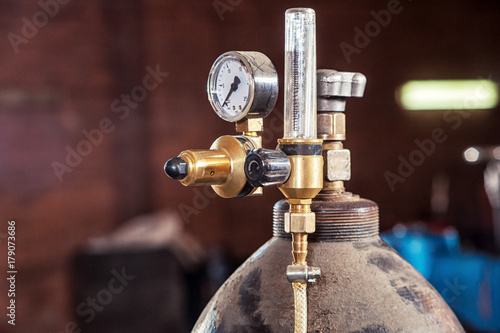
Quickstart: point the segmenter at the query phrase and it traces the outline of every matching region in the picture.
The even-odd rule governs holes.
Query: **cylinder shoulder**
[[[432,286],[408,263],[379,237],[376,236],[353,242],[316,242],[309,245],[310,250],[308,261],[321,268],[322,276],[317,282],[308,285],[309,329],[313,332],[464,332],[456,317],[446,303]],[[293,332],[293,296],[291,284],[286,280],[285,271],[291,257],[289,240],[274,237],[253,254],[226,282],[215,295],[196,324],[193,332]]]

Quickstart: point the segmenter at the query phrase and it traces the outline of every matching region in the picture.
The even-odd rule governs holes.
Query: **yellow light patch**
[[[458,109],[462,110],[467,109],[490,109],[495,107],[498,103],[498,85],[490,80],[481,79],[483,80],[437,80],[409,81],[402,85],[395,95],[401,107],[407,110],[449,110]]]

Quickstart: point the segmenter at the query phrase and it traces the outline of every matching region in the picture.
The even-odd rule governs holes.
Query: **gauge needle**
[[[236,76],[234,77],[234,81],[231,85],[230,90],[222,105],[223,107],[228,102],[229,98],[233,92],[237,90],[238,89],[238,85],[241,83],[240,79]]]

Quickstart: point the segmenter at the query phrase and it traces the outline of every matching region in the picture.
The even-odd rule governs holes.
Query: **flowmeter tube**
[[[285,79],[284,98],[285,102],[284,109],[284,139],[316,139],[317,135],[316,126],[316,43],[315,14],[314,9],[306,8],[293,8],[287,10],[285,14]]]
[[[305,276],[297,277],[296,270],[293,266],[297,266],[301,272],[307,272],[313,268],[308,267],[306,262],[308,241],[308,234],[315,232],[315,216],[310,207],[312,200],[323,187],[323,171],[322,140],[317,138],[316,91],[316,56],[315,11],[309,8],[295,8],[285,11],[285,76],[284,137],[278,141],[280,150],[286,154],[290,161],[291,171],[287,182],[277,186],[287,198],[290,204],[289,212],[285,213],[284,220],[285,231],[292,233],[292,246],[293,264],[287,268],[287,278],[292,283],[294,294],[295,318],[294,333],[307,333],[307,282],[311,282]]]

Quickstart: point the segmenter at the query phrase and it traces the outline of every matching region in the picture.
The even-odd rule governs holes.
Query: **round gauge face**
[[[232,122],[237,121],[245,117],[250,109],[253,96],[253,78],[244,62],[236,56],[231,54],[225,54],[218,59],[214,64],[210,73],[208,85],[208,91],[209,99],[216,113],[224,120]]]

